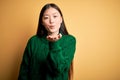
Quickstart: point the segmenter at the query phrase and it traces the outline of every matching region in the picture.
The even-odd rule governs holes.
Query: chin
[[[56,30],[50,30],[50,33],[52,33],[56,32]]]

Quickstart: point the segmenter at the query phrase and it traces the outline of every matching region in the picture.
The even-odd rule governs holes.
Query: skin
[[[48,32],[47,40],[48,39],[50,41],[56,41],[58,40],[63,36],[60,34],[59,33],[60,26],[62,22],[62,18],[59,12],[54,8],[51,7],[47,9],[44,13],[42,19],[42,23],[45,27]]]

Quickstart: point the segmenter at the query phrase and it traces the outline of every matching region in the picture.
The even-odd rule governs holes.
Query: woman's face
[[[42,19],[42,23],[50,35],[51,34],[55,33],[58,34],[59,32],[60,26],[62,22],[62,18],[59,12],[54,8],[51,7],[47,9],[44,13]]]

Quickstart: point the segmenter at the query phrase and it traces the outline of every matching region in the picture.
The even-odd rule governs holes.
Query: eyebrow
[[[57,12],[55,12],[51,14],[55,15],[53,14],[59,14]],[[44,14],[43,16],[48,16],[48,14]]]

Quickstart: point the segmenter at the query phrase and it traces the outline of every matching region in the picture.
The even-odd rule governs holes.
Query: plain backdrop
[[[36,34],[36,32],[38,24],[39,15],[40,11],[44,4],[52,2],[52,3],[56,3],[61,9],[63,13],[66,25],[69,32],[71,34],[75,36],[77,41],[75,57],[74,58],[74,80],[120,80],[120,0],[0,0],[0,80],[17,80],[18,75],[21,62],[25,46],[26,46],[28,39],[32,36]]]

